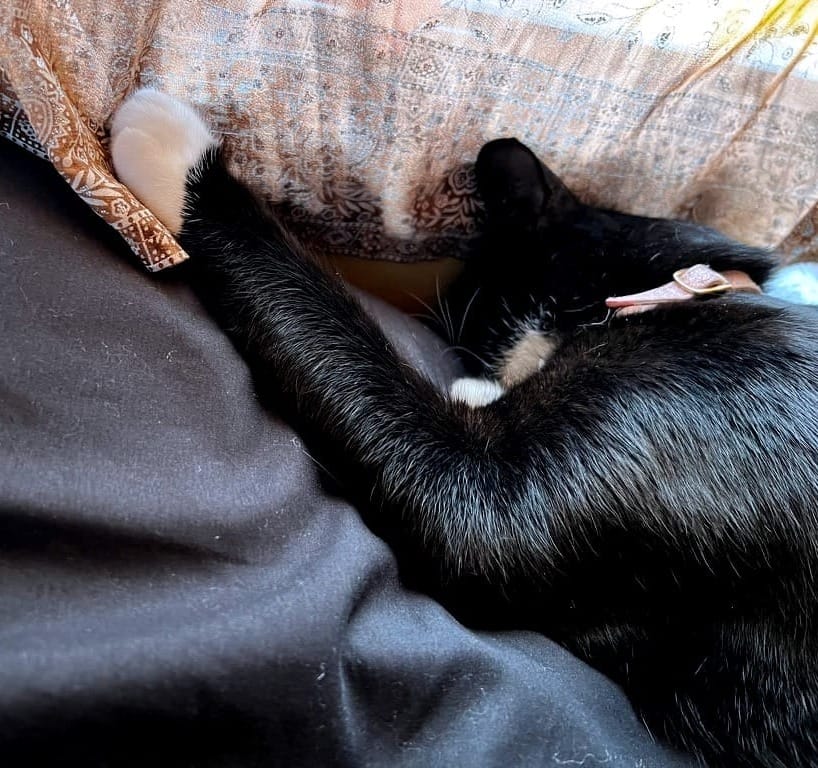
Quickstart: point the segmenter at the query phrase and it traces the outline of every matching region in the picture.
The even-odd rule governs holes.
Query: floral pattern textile
[[[230,0],[194,4],[184,0],[6,0],[0,9],[0,134],[48,159],[87,204],[120,232],[150,271],[176,264],[186,257],[167,229],[114,178],[107,152],[107,126],[116,107],[135,87],[151,85],[196,104],[221,133],[232,166],[273,206],[289,233],[313,253],[406,261],[465,255],[479,212],[471,164],[483,141],[511,134],[530,144],[585,201],[636,213],[689,218],[716,227],[747,243],[780,248],[789,260],[818,258],[818,3],[807,0],[409,0]]]

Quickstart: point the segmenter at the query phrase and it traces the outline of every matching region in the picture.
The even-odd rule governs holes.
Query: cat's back
[[[818,532],[818,310],[753,296],[678,305],[578,329],[510,404],[531,424],[530,446],[545,445],[550,456],[558,445],[573,476],[565,481],[589,487],[589,497],[603,494],[619,511],[658,514],[672,510],[671,518],[691,527],[706,509],[729,528],[742,531],[752,517],[777,515],[795,532],[799,525]]]

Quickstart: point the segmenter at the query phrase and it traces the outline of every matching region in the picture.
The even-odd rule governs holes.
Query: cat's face
[[[485,204],[487,233],[491,239],[492,260],[506,263],[519,276],[526,275],[529,290],[545,290],[561,304],[572,306],[574,295],[580,294],[583,301],[591,300],[616,287],[635,289],[648,278],[652,282],[665,263],[709,262],[723,251],[742,247],[712,229],[686,222],[629,215],[582,204],[553,172],[548,169],[527,147],[515,139],[499,139],[484,145],[479,154],[476,166],[479,192]]]
[[[715,269],[736,268],[749,270],[757,280],[762,279],[771,265],[768,253],[741,245],[711,229],[691,223],[629,215],[584,205],[527,147],[515,139],[498,139],[483,146],[476,162],[478,190],[485,207],[485,244],[473,267],[481,287],[479,315],[468,324],[472,338],[463,341],[490,356],[520,337],[520,325],[544,331],[565,332],[584,324],[606,320],[605,298],[647,290],[670,280],[675,270],[698,263],[711,264]]]

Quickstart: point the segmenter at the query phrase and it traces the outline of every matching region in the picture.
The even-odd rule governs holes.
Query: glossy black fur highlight
[[[760,282],[772,267],[772,256],[691,224],[636,217],[584,207],[518,141],[504,140],[486,145],[477,161],[478,180],[487,205],[486,242],[449,299],[466,314],[461,341],[482,361],[475,367],[488,374],[522,328],[555,335],[560,347],[544,368],[483,409],[451,401],[407,365],[339,283],[293,252],[244,187],[225,170],[217,151],[210,151],[188,177],[188,212],[180,240],[192,258],[193,279],[202,296],[266,382],[329,456],[349,491],[364,499],[369,520],[395,546],[407,575],[470,621],[538,629],[616,679],[654,735],[699,756],[713,766],[818,766],[818,670],[815,573],[818,566],[818,312],[756,296],[729,296],[679,305],[624,319],[612,318],[604,306],[605,297],[653,287],[694,262],[745,270]]]

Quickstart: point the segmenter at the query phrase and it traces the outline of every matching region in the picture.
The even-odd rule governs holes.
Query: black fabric
[[[259,406],[246,365],[177,277],[144,275],[118,240],[46,166],[7,144],[0,146],[0,760],[2,766],[308,766],[323,765],[422,766],[682,766],[690,762],[654,744],[614,685],[544,637],[526,633],[479,633],[462,627],[432,600],[401,587],[390,550],[365,527],[350,504],[323,491],[314,465],[293,431]],[[443,383],[454,374],[452,356],[417,323],[373,301],[372,310],[416,364]]]

